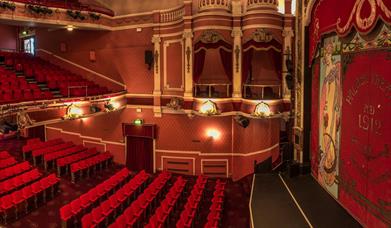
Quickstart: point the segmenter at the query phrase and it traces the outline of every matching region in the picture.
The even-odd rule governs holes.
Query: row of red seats
[[[178,177],[176,181],[167,194],[166,197],[161,203],[160,207],[157,208],[154,214],[149,220],[149,222],[146,226],[146,228],[158,228],[167,227],[169,226],[168,222],[173,213],[175,208],[178,203],[179,199],[183,196],[184,191],[187,181],[182,178],[183,177]],[[119,221],[120,224],[114,224],[109,228],[118,228],[125,227],[123,223],[120,223],[123,221]]]
[[[82,227],[85,228],[93,226],[99,226],[104,221],[108,219],[111,214],[115,211],[120,211],[123,206],[127,206],[130,202],[131,198],[136,195],[135,194],[139,188],[142,183],[140,180],[144,180],[142,176],[141,179],[135,177],[129,182],[122,187],[106,200],[102,202],[99,206],[95,208],[89,213],[83,216],[81,221],[82,223]],[[163,179],[163,175],[162,177],[158,176],[148,188],[144,190],[143,195],[151,188],[150,186],[154,183],[159,183],[159,181],[165,181],[164,183],[169,179]],[[106,225],[109,223],[107,221]]]
[[[40,180],[29,185],[8,195],[6,195],[0,198],[0,214],[3,218],[3,222],[7,223],[7,219],[15,215],[16,219],[21,212],[19,211],[21,208],[25,208],[27,214],[28,206],[33,204],[37,207],[39,195],[42,195],[43,201],[44,203],[49,195],[51,195],[53,199],[55,192],[59,191],[58,190],[59,184],[60,179],[55,176],[55,174],[48,175],[50,176],[45,177]],[[22,206],[24,203],[24,207]]]
[[[205,187],[207,181],[207,177],[199,176],[197,179],[196,184],[194,185],[190,195],[188,198],[184,208],[176,225],[177,228],[190,228],[194,225],[195,219],[198,214],[199,206],[200,202],[203,198]]]
[[[72,146],[72,147],[57,151],[52,153],[46,154],[45,153],[43,159],[45,164],[45,168],[47,169],[49,164],[50,163],[54,160],[71,155],[77,153],[87,150],[87,148],[82,145],[75,145],[77,146]]]
[[[9,151],[1,151],[0,154],[0,160],[6,159],[12,157],[8,152]]]
[[[224,202],[224,197],[225,187],[226,183],[219,180],[217,180],[215,187],[214,193],[213,194],[212,203],[209,209],[209,213],[207,217],[207,222],[204,227],[209,228],[216,228],[221,227],[222,215],[223,215],[222,210],[223,212]]]
[[[62,170],[64,166],[65,168],[65,173],[67,173],[70,165],[81,160],[91,157],[99,153],[96,148],[89,148],[88,150],[69,156],[57,159],[56,162],[57,167],[58,171],[58,175],[59,177],[62,173]]]
[[[22,148],[23,155],[24,159],[26,158],[26,154],[38,149],[48,147],[62,143],[63,143],[63,140],[59,138],[55,139],[54,139],[46,141],[47,142],[38,141],[28,144],[24,145]]]
[[[13,165],[17,163],[17,160],[13,157],[8,157],[8,158],[1,160],[0,165],[0,169],[6,168]]]
[[[66,142],[64,143],[58,144],[50,147],[34,150],[32,151],[33,165],[37,166],[35,165],[41,164],[43,161],[42,157],[46,154],[52,153],[58,151],[69,148],[73,146],[74,146],[73,142]]]
[[[15,190],[20,187],[22,187],[22,186],[38,179],[43,175],[37,170],[39,169],[33,169],[33,170],[26,172],[18,176],[16,176],[10,179],[0,182],[0,195],[2,195]]]
[[[171,174],[167,172],[163,172],[156,178],[154,180],[143,192],[127,209],[125,209],[124,213],[117,218],[113,226],[116,227],[126,224],[126,227],[137,227],[143,220],[147,215],[147,211],[149,207],[157,202],[161,196],[162,191],[171,177]],[[103,215],[99,216],[92,214],[92,223],[97,226],[101,221]]]
[[[20,174],[31,169],[32,167],[28,161],[24,161],[26,162],[22,162],[4,169],[0,170],[0,181],[4,180],[9,178]]]
[[[128,181],[131,176],[130,171],[126,168],[124,168],[105,181],[91,189],[86,193],[82,195],[78,198],[60,208],[60,215],[62,227],[73,227],[73,223],[78,223],[80,219],[83,214],[89,212],[93,208],[96,203],[106,199],[109,194],[117,189],[121,186]],[[142,180],[146,180],[145,176],[146,174],[145,172],[141,172],[132,179],[139,179],[143,176]],[[80,211],[80,207],[84,209]]]
[[[36,90],[25,90],[22,94],[20,90],[8,91],[8,93],[0,94],[0,102],[3,103],[13,103],[30,101],[37,100],[44,100],[51,99],[53,98],[53,94],[49,91],[42,91],[38,89],[34,89]]]
[[[70,166],[72,182],[74,183],[77,175],[79,179],[83,177],[89,177],[91,169],[93,171],[97,169],[107,168],[110,163],[112,162],[113,156],[110,152],[105,152],[94,156],[78,162],[74,163]]]
[[[37,143],[41,142],[40,138],[30,138],[26,140],[26,145],[36,144]]]

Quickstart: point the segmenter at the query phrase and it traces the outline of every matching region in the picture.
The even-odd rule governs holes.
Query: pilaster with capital
[[[232,1],[232,5],[233,27],[231,34],[233,38],[233,49],[232,54],[233,62],[232,60],[233,66],[233,91],[232,98],[242,98],[242,43],[241,38],[243,34],[242,32],[241,25],[242,5],[241,1]]]
[[[185,73],[185,90],[184,97],[187,98],[192,98],[193,96],[193,42],[192,40],[193,36],[193,32],[189,29],[185,29],[183,34],[184,44],[185,42],[184,48],[185,48],[184,52],[185,56],[185,67],[184,65]]]
[[[161,44],[161,39],[159,35],[153,35],[152,40],[153,45],[154,43],[154,49],[153,53],[154,61],[153,67],[154,77],[154,88],[153,92],[154,98],[154,112],[155,116],[161,116],[160,98],[161,94],[161,65],[160,67],[161,59],[161,49],[160,42]]]
[[[288,88],[286,78],[287,74],[289,73],[293,74],[295,72],[288,72],[286,61],[289,59],[293,62],[292,49],[292,42],[294,35],[293,29],[289,26],[290,27],[284,27],[284,29],[282,33],[283,39],[284,37],[283,44],[283,49],[282,70],[282,79],[283,77],[282,84],[282,98],[285,100],[289,101],[291,98],[291,92]]]

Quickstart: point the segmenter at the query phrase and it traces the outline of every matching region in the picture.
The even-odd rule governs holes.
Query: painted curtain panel
[[[391,107],[391,53],[386,51],[367,51],[353,54],[349,56],[351,62],[347,65],[343,85],[344,96],[343,103],[342,134],[340,177],[340,192],[339,201],[358,218],[361,222],[369,227],[391,227],[391,154],[390,150],[391,136],[391,123],[390,119]]]
[[[365,40],[356,34],[350,40],[346,39],[342,41],[336,36],[324,38],[320,50],[320,55],[313,64],[312,71],[312,114],[311,149],[312,173],[321,185],[364,226],[380,228],[391,227],[391,120],[391,33],[388,28],[384,27],[374,32],[378,35],[370,40]]]
[[[341,79],[341,57],[339,53],[340,52],[341,44],[337,36],[324,39],[324,47],[322,50],[320,62],[319,89],[319,155],[318,178],[319,183],[325,187],[335,198],[338,198],[338,182],[336,178],[339,173],[340,137],[341,109],[342,94]]]

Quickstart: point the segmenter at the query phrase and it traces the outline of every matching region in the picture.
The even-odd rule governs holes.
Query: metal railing
[[[196,83],[194,87],[194,95],[195,97],[206,98],[226,98],[231,97],[231,83]]]
[[[273,99],[281,99],[282,95],[282,92],[281,85],[274,85],[248,84],[244,84],[243,87],[243,98],[250,99],[262,100]]]

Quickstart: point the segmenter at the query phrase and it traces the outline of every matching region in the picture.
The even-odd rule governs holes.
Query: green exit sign
[[[144,121],[143,119],[136,119],[133,121],[134,125],[143,125]]]

